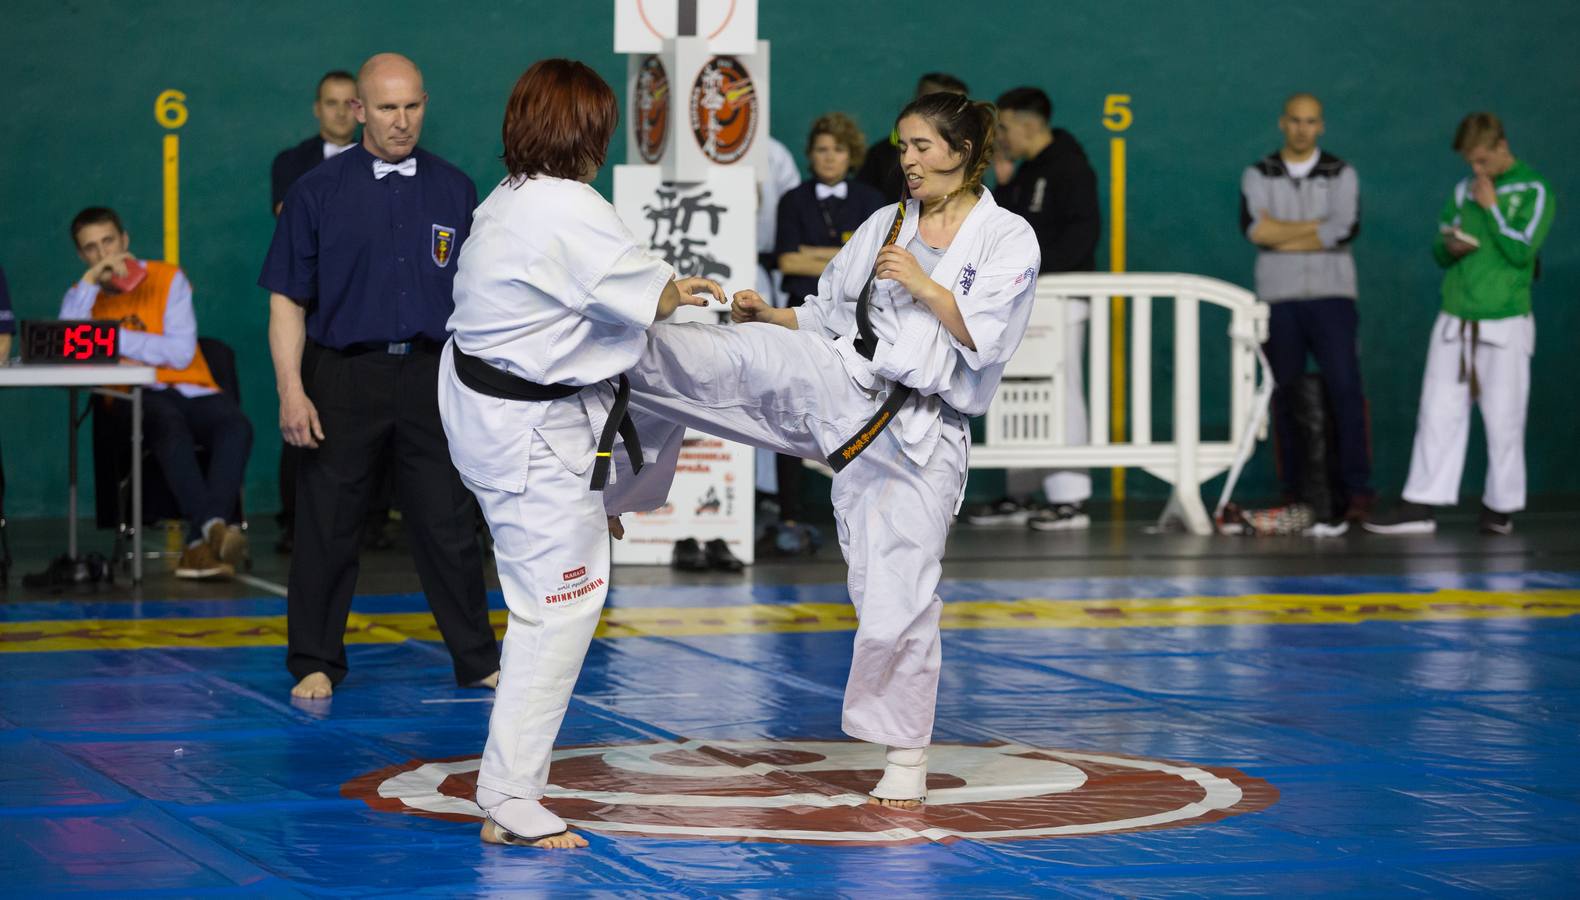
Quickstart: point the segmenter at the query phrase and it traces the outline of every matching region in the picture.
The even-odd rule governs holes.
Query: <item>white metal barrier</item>
[[[1159,524],[1176,521],[1196,534],[1210,534],[1213,526],[1201,498],[1200,486],[1215,475],[1243,464],[1260,431],[1272,380],[1263,363],[1261,393],[1258,389],[1259,346],[1267,337],[1268,307],[1243,288],[1204,276],[1166,273],[1044,275],[1038,280],[1035,306],[1028,334],[1012,360],[986,418],[985,441],[971,448],[972,468],[1140,468],[1174,487]],[[1201,302],[1217,304],[1230,311],[1230,433],[1226,442],[1201,440],[1200,311]],[[1090,301],[1087,381],[1088,443],[1074,446],[1064,444],[1068,428],[1064,358],[1071,301]],[[1174,303],[1173,382],[1173,427],[1170,441],[1154,441],[1152,431],[1152,326],[1154,301],[1168,299]],[[1130,441],[1110,443],[1110,305],[1105,299],[1120,295],[1130,300],[1129,383]]]

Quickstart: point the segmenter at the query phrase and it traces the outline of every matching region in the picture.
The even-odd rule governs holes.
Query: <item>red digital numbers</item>
[[[63,331],[62,358],[80,361],[88,359],[93,355],[92,325],[85,323],[66,327]]]
[[[81,323],[66,326],[62,329],[61,360],[86,361],[94,359],[112,359],[116,351],[116,329],[98,326],[92,323]]]

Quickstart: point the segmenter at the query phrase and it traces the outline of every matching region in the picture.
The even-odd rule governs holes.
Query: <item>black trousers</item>
[[[1358,313],[1355,301],[1348,298],[1318,298],[1270,303],[1269,340],[1263,345],[1277,386],[1272,399],[1280,477],[1285,496],[1300,496],[1306,459],[1294,410],[1298,382],[1306,370],[1308,355],[1315,359],[1334,411],[1334,429],[1340,476],[1346,499],[1373,495],[1367,414],[1358,355]]]
[[[146,444],[157,463],[182,516],[188,522],[187,540],[201,539],[203,524],[214,519],[234,521],[253,440],[253,428],[233,398],[220,392],[189,398],[173,388],[143,391],[143,412]],[[104,414],[124,421],[125,432],[130,433],[131,402],[117,399],[109,401]],[[198,445],[207,449],[207,467],[199,464]]]
[[[437,406],[438,353],[427,349],[400,357],[374,352],[352,355],[313,346],[304,362],[304,385],[318,412],[325,436],[317,449],[303,452],[298,469],[294,550],[288,586],[288,669],[298,679],[319,671],[338,684],[348,672],[344,636],[359,568],[360,536],[369,503],[376,489],[381,462],[388,458],[422,587],[452,659],[458,684],[469,684],[499,670],[499,650],[487,613],[475,500],[462,484],[451,461]]]

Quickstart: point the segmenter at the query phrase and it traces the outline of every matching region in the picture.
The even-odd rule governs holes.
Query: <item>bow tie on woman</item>
[[[819,183],[815,185],[815,193],[817,201],[823,201],[831,198],[846,199],[848,195],[848,186],[846,182],[841,181],[833,185]]]

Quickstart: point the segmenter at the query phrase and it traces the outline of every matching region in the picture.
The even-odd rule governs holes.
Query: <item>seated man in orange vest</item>
[[[63,297],[60,315],[63,319],[108,319],[120,323],[120,353],[124,363],[156,366],[158,383],[144,394],[144,425],[147,442],[188,524],[188,542],[174,573],[181,578],[208,578],[234,574],[236,564],[247,555],[246,537],[225,519],[235,510],[252,441],[252,427],[233,398],[221,393],[197,344],[197,331],[190,284],[178,266],[160,261],[137,261],[128,251],[129,237],[115,211],[96,206],[79,212],[70,228],[79,256],[90,267]],[[198,464],[196,446],[206,446],[210,457],[206,470]],[[113,414],[128,415],[127,403],[115,400]],[[147,273],[138,281],[135,271],[140,267]]]

